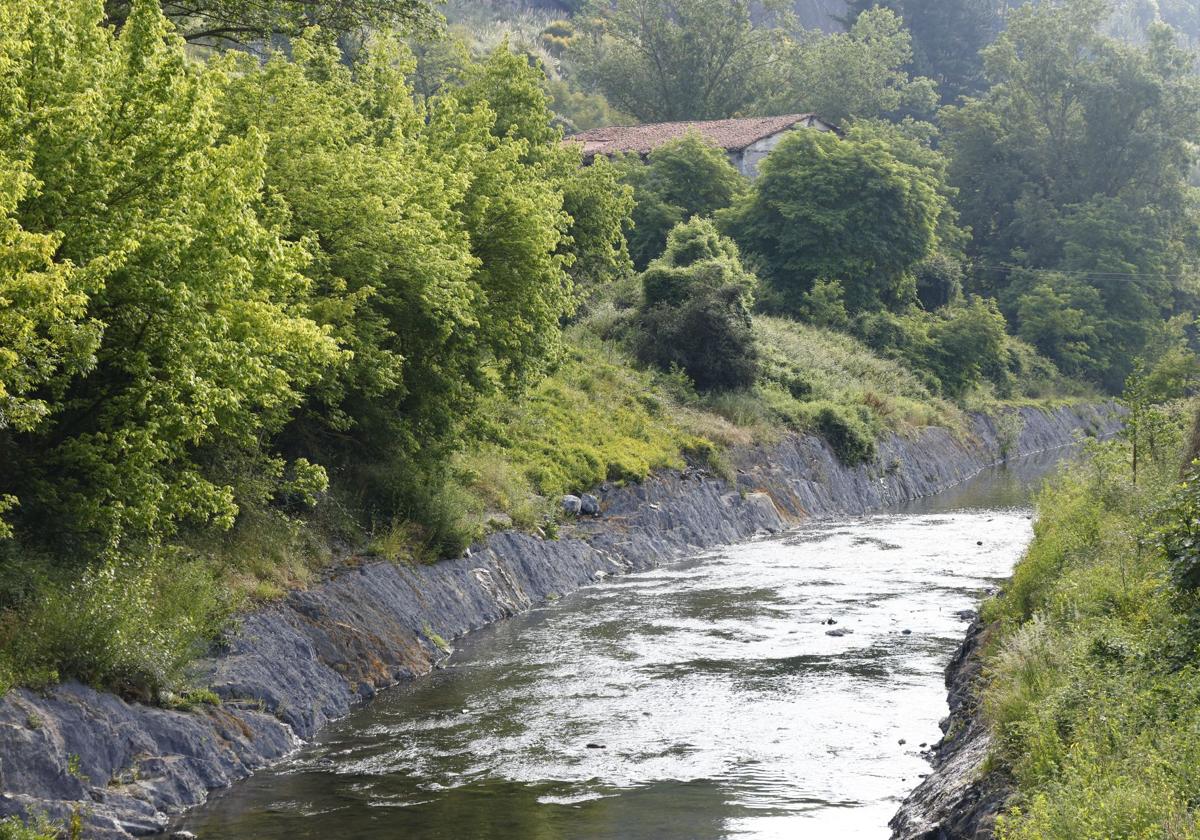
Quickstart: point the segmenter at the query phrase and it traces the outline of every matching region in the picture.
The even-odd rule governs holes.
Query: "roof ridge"
[[[587,130],[564,138],[564,142],[583,143],[585,157],[589,158],[599,154],[636,153],[645,155],[667,142],[678,139],[694,130],[710,142],[729,152],[740,151],[755,143],[807,120],[819,122],[830,129],[837,129],[813,113],[796,113],[783,115],[752,117],[737,117],[713,120],[686,120],[618,126],[605,126]]]

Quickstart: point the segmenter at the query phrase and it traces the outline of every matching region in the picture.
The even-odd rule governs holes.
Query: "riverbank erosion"
[[[461,558],[420,567],[360,558],[333,571],[323,583],[242,618],[219,652],[199,664],[198,685],[209,687],[222,702],[185,712],[133,704],[78,684],[65,684],[42,694],[18,689],[0,701],[0,814],[44,814],[60,820],[78,812],[88,837],[113,838],[153,834],[166,827],[168,815],[202,802],[209,790],[225,786],[280,758],[382,689],[435,668],[451,640],[609,575],[644,570],[703,549],[783,529],[809,518],[861,514],[945,490],[1003,458],[1067,445],[1077,433],[1105,435],[1120,425],[1112,405],[1023,410],[1019,434],[1005,433],[987,416],[975,416],[966,435],[935,428],[881,441],[873,463],[851,467],[840,463],[826,443],[813,437],[790,436],[776,445],[730,452],[737,482],[716,478],[699,469],[659,473],[637,485],[599,489],[601,516],[577,520],[553,542],[518,532],[495,533]]]

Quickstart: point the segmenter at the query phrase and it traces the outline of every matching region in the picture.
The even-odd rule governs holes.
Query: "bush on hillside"
[[[842,462],[851,465],[873,461],[876,454],[875,436],[865,421],[855,410],[833,404],[812,404],[812,415],[814,427],[829,444]]]
[[[677,226],[669,235],[667,251],[642,274],[644,297],[639,340],[639,357],[665,371],[680,367],[701,391],[720,391],[747,387],[754,383],[758,369],[758,356],[754,341],[750,309],[755,278],[742,267],[734,244],[720,235],[710,220],[699,219]]]
[[[637,269],[642,270],[663,252],[669,232],[678,224],[697,216],[710,216],[719,210],[730,206],[748,187],[746,179],[733,167],[724,151],[693,133],[655,149],[644,164],[637,156],[629,156],[618,162],[624,182],[634,189],[633,229],[628,236],[630,254]]]

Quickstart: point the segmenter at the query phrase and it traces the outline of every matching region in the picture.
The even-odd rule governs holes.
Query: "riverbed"
[[[651,571],[606,581],[462,640],[440,670],[383,694],[375,703],[325,730],[318,740],[283,763],[217,794],[178,824],[202,838],[236,840],[547,838],[888,838],[887,820],[929,767],[921,752],[941,736],[937,723],[946,712],[943,670],[982,596],[1008,574],[1031,536],[1029,492],[1058,456],[1053,453],[985,472],[955,490],[876,516],[816,522],[789,532],[711,552]]]

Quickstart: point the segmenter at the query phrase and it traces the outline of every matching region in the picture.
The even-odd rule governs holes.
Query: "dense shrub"
[[[683,369],[701,391],[729,390],[753,384],[757,373],[757,351],[753,340],[750,307],[754,277],[742,268],[734,243],[720,236],[711,220],[697,219],[676,227],[669,236],[667,251],[642,274],[644,297],[638,355],[665,371],[675,366]]]
[[[876,451],[874,435],[859,413],[836,405],[819,403],[812,406],[812,421],[814,427],[830,445],[841,461],[851,465],[868,462],[875,458]]]
[[[165,553],[148,559],[112,561],[71,576],[60,575],[40,586],[37,599],[21,611],[0,616],[0,656],[27,683],[49,684],[68,676],[148,700],[185,680],[188,662],[205,651],[227,613],[227,595],[221,592],[213,569],[204,564]]]
[[[710,216],[719,210],[728,207],[747,190],[748,183],[731,164],[725,152],[696,134],[689,134],[681,139],[664,144],[652,152],[644,164],[637,156],[629,156],[618,162],[623,180],[633,188],[635,203],[632,214],[633,228],[628,237],[630,253],[637,268],[642,270],[663,252],[669,232],[678,224],[697,216]]]
[[[47,819],[36,819],[29,823],[25,823],[15,817],[10,817],[0,821],[0,840],[58,840],[64,835],[59,827],[52,824]]]

